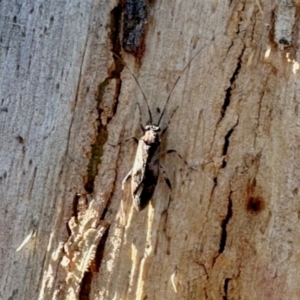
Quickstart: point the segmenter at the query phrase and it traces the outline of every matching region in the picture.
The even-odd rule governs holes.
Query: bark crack
[[[238,117],[236,124],[229,130],[225,136],[224,140],[224,144],[222,154],[223,158],[224,156],[223,162],[221,168],[225,168],[227,164],[226,159],[225,159],[227,154],[230,143],[230,138],[232,134],[239,122],[239,118]]]
[[[71,269],[71,262],[77,273],[78,297],[82,300],[89,299],[89,296],[94,273],[99,271],[103,255],[105,245],[108,234],[108,230],[106,230],[109,226],[108,222],[104,221],[113,191],[112,191],[108,198],[105,209],[101,211],[100,207],[94,200],[90,201],[83,195],[78,195],[74,198],[73,211],[73,216],[68,223],[70,236],[68,242],[64,245],[65,253],[65,268]],[[107,125],[115,114],[117,110],[122,83],[120,75],[124,67],[121,61],[113,56],[113,64],[108,70],[108,75],[98,86],[98,90],[95,100],[97,104],[96,108],[98,113],[96,121],[97,125],[95,141],[91,146],[91,157],[87,169],[87,180],[85,184],[86,196],[93,194],[94,190],[95,179],[98,173],[98,169],[103,153],[103,148],[108,138],[108,134]],[[111,12],[110,17],[110,38],[112,47],[111,52],[120,55],[121,48],[120,35],[122,7],[119,3]],[[111,104],[110,111],[106,111],[102,104],[106,93],[106,89],[113,79],[115,82],[115,91]],[[81,232],[82,236],[77,234],[78,228],[82,228]],[[74,248],[79,247],[76,251],[76,256],[73,257],[74,253]],[[77,256],[81,258],[78,263],[76,259]],[[84,262],[84,267],[81,269],[82,261]],[[79,239],[81,244],[76,245]],[[113,185],[115,187],[116,176]]]
[[[86,272],[85,273],[82,279],[79,292],[79,300],[90,300],[90,293],[92,281],[93,279],[93,275],[95,272],[99,272],[101,265],[104,253],[104,250],[107,238],[108,238],[109,228],[108,228],[102,237],[97,248],[94,260],[90,266],[88,271]]]
[[[225,249],[227,238],[227,227],[229,222],[232,217],[233,212],[232,211],[232,201],[231,196],[232,192],[230,192],[227,210],[227,213],[221,225],[222,230],[219,249],[219,254],[223,253],[223,252]]]
[[[112,118],[116,113],[119,101],[119,96],[121,92],[122,83],[120,75],[124,67],[123,63],[117,57],[113,56],[113,66],[109,68],[108,75],[98,86],[98,90],[96,99],[98,115],[97,120],[97,133],[94,144],[91,147],[91,158],[88,166],[87,177],[87,181],[85,185],[85,190],[90,194],[92,194],[94,190],[94,182],[98,172],[98,167],[101,162],[101,158],[103,154],[103,148],[108,139],[108,133],[107,126]],[[120,56],[121,47],[120,36],[122,7],[120,3],[111,11],[110,18],[110,35],[109,37],[111,41],[112,47],[111,51],[119,56]],[[110,113],[107,113],[101,106],[105,93],[107,87],[112,80],[116,80],[115,93]],[[102,119],[105,119],[104,123]]]
[[[227,109],[231,102],[231,95],[232,91],[234,88],[234,84],[240,71],[242,64],[241,65],[242,57],[243,55],[245,50],[245,46],[243,46],[242,50],[237,60],[237,64],[235,69],[230,80],[230,84],[228,88],[226,90],[225,96],[223,104],[221,111],[221,116],[219,120],[218,124],[221,122],[225,115]]]
[[[232,75],[230,79],[230,84],[228,88],[226,89],[225,96],[221,110],[219,120],[217,121],[216,128],[213,135],[213,140],[211,144],[210,150],[210,152],[213,146],[217,130],[219,125],[224,118],[228,107],[230,106],[231,100],[231,95],[233,90],[235,86],[235,82],[241,69],[242,65],[242,59],[245,49],[245,45],[244,45],[237,59],[237,63]],[[234,46],[233,42],[228,49],[228,53],[230,49],[230,48]],[[224,148],[223,151],[224,153]]]
[[[212,197],[214,191],[217,186],[218,182],[218,175],[213,178],[214,184],[212,189],[211,196]]]
[[[224,143],[222,155],[225,156],[227,153],[229,145],[229,139],[232,134],[234,130],[234,128],[233,128],[229,130],[224,139]],[[224,158],[221,168],[225,168],[227,164],[226,160]]]
[[[101,217],[100,215],[100,220],[105,220],[106,216],[106,215],[109,211],[109,208],[111,200],[112,195],[115,193],[116,184],[117,180],[117,174],[115,171],[115,174],[113,182],[111,184],[113,188],[112,188],[110,193],[107,198],[106,203],[106,205],[103,211]]]
[[[224,292],[223,300],[227,300],[228,298],[228,286],[231,279],[230,278],[226,278],[224,282],[224,288],[223,286]]]

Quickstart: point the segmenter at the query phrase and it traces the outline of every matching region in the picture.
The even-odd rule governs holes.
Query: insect
[[[149,117],[149,125],[144,126],[141,124],[144,134],[139,140],[135,158],[133,166],[122,182],[122,190],[125,190],[125,184],[131,176],[131,194],[135,208],[139,211],[143,210],[147,206],[153,195],[159,177],[160,165],[159,161],[160,153],[161,138],[165,133],[172,118],[178,107],[174,110],[166,127],[162,131],[160,127],[160,123],[163,117],[173,91],[182,75],[179,75],[175,82],[167,99],[163,110],[156,125],[154,125],[151,111],[146,97],[137,79],[131,70],[122,60],[118,55],[114,54],[117,58],[121,60],[134,78],[142,94],[147,106]],[[197,55],[202,51],[204,47],[202,47],[187,64],[181,73],[183,73]],[[171,188],[170,182],[166,179],[167,185]],[[141,110],[138,103],[139,110],[141,115]]]

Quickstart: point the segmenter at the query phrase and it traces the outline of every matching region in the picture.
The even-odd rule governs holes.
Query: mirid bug
[[[160,167],[159,159],[160,155],[160,150],[161,138],[166,131],[171,120],[178,107],[174,110],[166,127],[162,131],[160,127],[160,123],[163,117],[173,91],[182,75],[179,75],[175,82],[167,99],[163,110],[159,118],[157,125],[154,125],[151,111],[146,97],[137,79],[131,70],[118,55],[114,54],[117,58],[121,60],[133,77],[142,93],[144,99],[146,103],[148,111],[150,124],[144,127],[141,123],[144,134],[139,140],[133,167],[125,177],[122,183],[122,190],[124,190],[126,181],[131,177],[131,193],[134,206],[139,212],[147,206],[153,195],[158,179]],[[187,64],[181,72],[182,74],[197,55],[202,51],[204,47],[202,47]],[[140,107],[138,105],[140,113],[141,113]],[[168,184],[169,188],[170,184]]]
[[[145,132],[143,137],[139,141],[134,163],[133,167],[124,179],[122,183],[122,190],[124,190],[124,186],[126,181],[132,176],[131,185],[131,192],[135,208],[139,211],[146,207],[152,196],[154,192],[157,182],[159,174],[159,170],[160,166],[159,164],[160,142],[160,127],[153,125],[147,125],[145,128]]]

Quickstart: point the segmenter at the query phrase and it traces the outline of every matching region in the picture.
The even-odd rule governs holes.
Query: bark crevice
[[[227,238],[227,227],[229,222],[232,217],[233,213],[232,208],[232,204],[231,193],[230,193],[228,201],[227,213],[223,221],[222,222],[221,227],[222,231],[221,236],[219,250],[219,254],[223,253],[223,252],[225,249]]]
[[[237,121],[235,125],[229,130],[225,136],[224,140],[224,144],[222,154],[223,158],[224,157],[221,168],[225,168],[227,164],[226,159],[225,159],[229,148],[230,142],[230,138],[235,129],[235,128],[238,124],[239,123],[239,119],[237,119]]]
[[[236,80],[241,69],[242,63],[242,57],[244,53],[245,47],[246,46],[244,46],[237,60],[237,64],[235,69],[230,80],[230,84],[228,88],[226,90],[225,96],[223,104],[221,111],[221,115],[220,119],[218,123],[220,123],[224,117],[227,109],[229,106],[231,102],[231,95],[234,88],[234,84]]]
[[[224,282],[224,288],[223,286],[224,292],[223,300],[227,300],[228,298],[228,287],[230,280],[230,278],[226,278]]]
[[[103,148],[108,139],[108,133],[107,126],[112,118],[116,113],[119,101],[119,96],[121,92],[122,82],[120,77],[124,66],[123,62],[117,57],[113,56],[114,63],[108,70],[108,75],[98,86],[98,90],[96,98],[98,115],[97,120],[97,132],[95,142],[91,147],[91,158],[88,166],[87,179],[85,186],[86,191],[90,194],[92,194],[94,190],[94,182],[98,172],[98,167],[101,162],[101,158],[103,153]],[[120,57],[121,45],[120,39],[121,23],[122,7],[120,3],[110,12],[110,32],[109,37],[112,47],[111,52]],[[100,106],[105,96],[106,90],[112,80],[116,80],[115,87],[115,94],[112,103],[111,112],[108,113]],[[105,122],[101,119],[105,117]]]
[[[89,300],[90,298],[90,293],[93,279],[94,273],[98,273],[101,266],[102,261],[104,254],[104,252],[106,241],[108,237],[109,232],[109,228],[108,228],[102,237],[96,251],[95,258],[89,269],[84,275],[81,282],[79,294],[79,300]]]

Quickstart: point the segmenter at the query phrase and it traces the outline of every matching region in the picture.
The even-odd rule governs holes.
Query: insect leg
[[[189,169],[193,171],[197,171],[197,169],[193,167],[190,166],[187,161],[183,159],[183,158],[176,150],[172,149],[168,150],[167,150],[165,154],[168,154],[173,153],[177,154],[177,155],[184,163]]]
[[[162,166],[161,164],[160,167],[161,168],[163,173],[162,175],[166,183],[170,190],[172,190],[172,186],[170,181],[168,177],[167,178],[167,174],[166,172]]]
[[[124,190],[126,181],[132,176],[132,168],[125,177],[122,182],[122,190]]]

